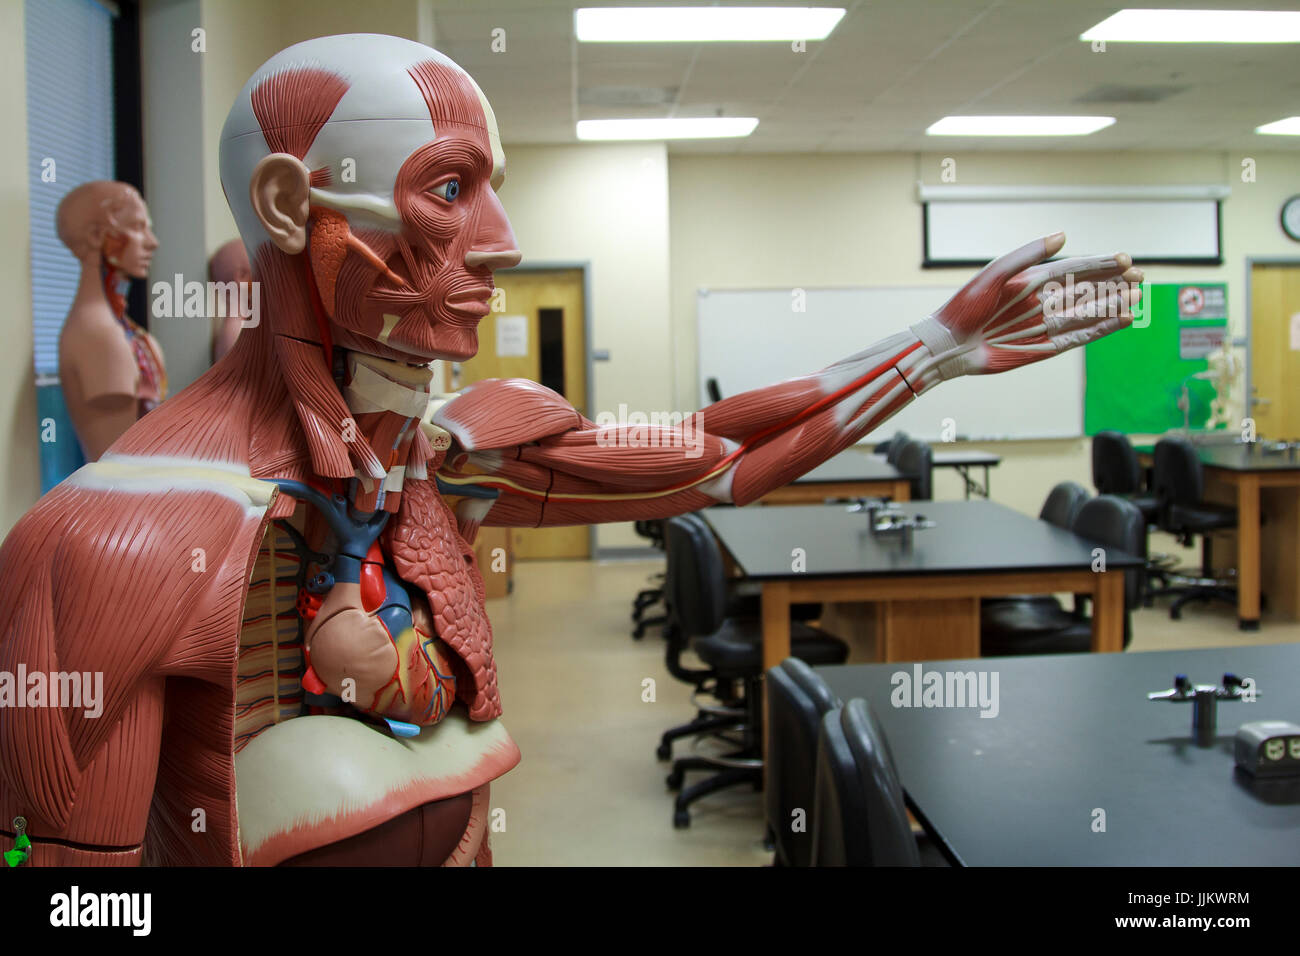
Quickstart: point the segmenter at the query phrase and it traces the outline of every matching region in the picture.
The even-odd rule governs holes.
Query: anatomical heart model
[[[1139,279],[1125,255],[1051,262],[1065,236],[1037,240],[989,265],[939,311],[819,372],[726,399],[686,418],[692,440],[598,428],[553,391],[526,380],[484,380],[452,398],[430,396],[430,360],[472,357],[497,271],[521,260],[497,191],[507,167],[492,109],[474,80],[442,54],[406,39],[353,34],[305,41],[273,57],[243,87],[221,136],[220,174],[261,290],[261,318],[207,374],[131,428],[105,455],[52,490],[17,524],[0,553],[0,669],[104,674],[99,716],[73,705],[13,708],[0,723],[0,824],[24,816],[33,865],[141,862],[225,864],[340,863],[487,864],[488,785],[520,759],[503,725],[491,633],[471,543],[481,525],[527,527],[660,518],[721,502],[749,503],[849,447],[918,395],[957,375],[1001,372],[1066,350],[1128,325],[1132,294],[1122,290],[1077,312],[1039,294],[1049,281]]]

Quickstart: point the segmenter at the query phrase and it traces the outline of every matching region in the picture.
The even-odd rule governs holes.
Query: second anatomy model
[[[849,447],[919,395],[958,375],[1000,373],[1062,352],[1129,325],[1137,272],[1124,254],[1046,262],[1064,246],[1063,234],[1036,240],[990,264],[935,314],[901,319],[898,332],[818,372],[722,400],[686,419],[692,440],[595,426],[557,393],[529,380],[485,380],[444,401],[430,395],[430,360],[473,357],[498,271],[522,258],[498,194],[507,167],[491,105],[472,78],[435,49],[390,36],[354,35],[310,39],[271,58],[243,87],[221,136],[221,179],[261,288],[261,322],[240,333],[229,355],[44,498],[17,525],[0,552],[0,666],[104,672],[103,714],[91,720],[75,707],[18,710],[0,725],[0,821],[25,816],[33,865],[147,861],[228,865],[304,863],[488,863],[488,786],[520,758],[505,728],[482,582],[470,545],[481,525],[532,527],[667,517],[721,502],[750,503]],[[1076,311],[1040,294],[1067,276],[1114,286]]]

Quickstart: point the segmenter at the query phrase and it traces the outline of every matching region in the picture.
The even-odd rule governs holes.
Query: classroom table
[[[763,505],[820,504],[828,499],[878,497],[890,498],[896,501],[910,500],[910,479],[881,458],[850,450],[833,457],[789,484],[773,490],[759,500]]]
[[[1236,445],[1197,447],[1197,454],[1205,469],[1205,498],[1231,504],[1237,508],[1237,562],[1238,620],[1241,630],[1258,630],[1261,616],[1261,593],[1267,593],[1271,613],[1290,620],[1300,619],[1300,458],[1294,448],[1279,453],[1267,451],[1262,442]]]
[[[1300,644],[1101,655],[1052,655],[928,663],[923,672],[985,673],[998,675],[997,716],[987,719],[972,707],[894,707],[891,698],[902,671],[915,678],[913,667],[883,664],[822,667],[816,670],[840,699],[867,698],[880,721],[913,813],[955,863],[978,866],[1071,865],[1168,866],[1295,865],[1300,859],[1300,783],[1261,785],[1234,770],[1232,738],[1240,724],[1265,719],[1300,723],[1300,685],[1290,677],[1300,672]],[[1219,702],[1217,738],[1209,749],[1194,745],[1190,704],[1147,700],[1146,693],[1171,688],[1176,674],[1186,674],[1196,684],[1219,684],[1225,672],[1256,679],[1256,702]]]
[[[1239,629],[1258,630],[1261,616],[1261,594],[1267,594],[1270,612],[1286,620],[1300,620],[1300,455],[1294,447],[1274,451],[1271,442],[1248,443],[1194,443],[1205,473],[1205,498],[1237,508],[1236,553]],[[1149,464],[1155,445],[1139,445],[1134,447]]]
[[[932,463],[934,468],[946,467],[955,469],[963,480],[966,499],[970,499],[973,491],[977,497],[988,498],[990,486],[990,469],[999,465],[1001,461],[1001,456],[987,452],[975,450],[934,450],[932,456]],[[971,468],[983,467],[983,484],[976,482],[970,475]]]
[[[1140,558],[1106,549],[1104,570],[1093,571],[1095,545],[1067,531],[988,500],[903,503],[902,512],[935,520],[936,527],[914,531],[911,546],[900,538],[872,536],[865,514],[850,512],[845,505],[712,508],[701,513],[743,576],[760,583],[765,667],[776,666],[790,651],[790,604],[798,602],[872,602],[876,648],[881,660],[911,660],[979,656],[980,598],[1023,593],[1071,593],[1092,595],[1092,650],[1122,650],[1125,609],[1123,569],[1141,566]]]

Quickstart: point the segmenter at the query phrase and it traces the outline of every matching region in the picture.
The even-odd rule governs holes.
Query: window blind
[[[30,233],[36,372],[40,384],[50,383],[58,368],[58,338],[79,281],[79,265],[57,236],[54,219],[59,202],[74,187],[90,180],[114,179],[113,75],[112,68],[112,13],[95,0],[25,0],[25,25]]]

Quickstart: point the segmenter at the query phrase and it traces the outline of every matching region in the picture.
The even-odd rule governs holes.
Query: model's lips
[[[448,307],[457,312],[473,316],[482,317],[487,315],[490,311],[490,304],[485,301],[475,301],[462,304],[453,304],[448,301]]]
[[[493,289],[488,287],[475,287],[468,289],[462,290],[449,294],[444,300],[447,306],[459,312],[470,315],[480,317],[486,316],[490,311],[489,301],[493,293]]]
[[[491,297],[493,289],[489,287],[475,287],[451,293],[445,299],[446,303],[453,306],[474,303],[484,303]]]

